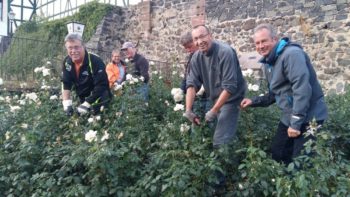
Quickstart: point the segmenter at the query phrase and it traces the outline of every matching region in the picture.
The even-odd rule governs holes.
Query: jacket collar
[[[203,54],[205,54],[207,56],[211,56],[218,46],[217,42],[213,40],[211,45],[207,52]]]
[[[290,43],[289,38],[285,37],[284,37],[277,43],[273,49],[268,55],[269,56],[264,57],[259,60],[259,62],[265,64],[274,65],[279,55],[282,53],[286,46],[288,46]]]

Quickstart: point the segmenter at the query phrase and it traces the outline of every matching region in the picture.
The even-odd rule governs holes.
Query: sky
[[[46,17],[50,15],[56,14],[73,8],[73,9],[85,3],[93,1],[94,0],[55,0],[55,2],[42,7],[38,10],[37,9],[37,14]],[[114,5],[123,6],[123,0],[97,0],[101,3],[108,3]],[[24,6],[28,6],[31,7],[30,0],[17,0],[13,0],[12,4],[16,4],[20,5],[22,1],[23,1]],[[15,19],[20,19],[21,13],[21,12],[20,8],[16,7],[12,7],[16,15]],[[29,19],[31,14],[31,9],[24,9],[23,16],[24,19]],[[38,2],[38,6],[45,4],[52,1],[53,0],[39,0]],[[142,0],[129,0],[129,3],[132,5],[139,3]],[[64,14],[59,15],[63,17],[64,17],[68,15],[68,13]],[[55,19],[56,19],[60,17],[56,15]],[[69,13],[72,14],[72,12]]]

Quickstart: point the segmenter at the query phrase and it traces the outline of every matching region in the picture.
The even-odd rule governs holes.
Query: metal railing
[[[30,81],[34,79],[34,70],[36,67],[49,66],[53,69],[54,74],[60,75],[62,62],[64,58],[67,54],[63,42],[54,42],[22,37],[16,37],[2,36],[0,44],[0,77],[5,80],[12,81]],[[171,75],[171,73],[173,62],[155,60],[149,59],[150,63],[151,61],[155,64],[150,66],[150,72],[157,70],[166,78]],[[103,61],[107,64],[110,60],[111,55],[111,51],[106,51],[89,48],[87,48],[87,51],[94,53],[100,56]]]

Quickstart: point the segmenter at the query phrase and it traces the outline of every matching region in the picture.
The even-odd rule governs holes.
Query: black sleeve
[[[187,91],[186,86],[186,78],[182,80],[180,88],[181,88],[184,94],[186,94]]]
[[[93,71],[92,76],[93,74],[93,81],[94,87],[90,96],[86,98],[86,101],[91,104],[101,97],[104,92],[109,89],[108,77],[107,76],[105,69],[105,65],[102,60],[98,57],[94,55],[90,54]]]
[[[62,74],[61,79],[63,86],[63,90],[71,90],[74,83],[73,84],[73,79],[71,74],[73,67],[74,66],[70,64],[68,60],[69,57],[68,56],[63,60],[62,65]]]
[[[269,93],[266,94],[261,96],[257,96],[252,98],[252,103],[251,107],[266,107],[274,103],[275,103],[275,96],[273,94]]]
[[[140,73],[142,77],[143,75],[144,79],[144,83],[148,83],[149,79],[149,72],[148,74],[149,69],[149,65],[148,61],[144,58],[143,57],[140,61]]]

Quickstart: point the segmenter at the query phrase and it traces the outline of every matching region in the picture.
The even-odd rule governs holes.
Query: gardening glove
[[[190,110],[187,110],[183,115],[183,117],[185,117],[190,121],[195,124],[198,125],[200,124],[200,120],[199,117]]]
[[[209,122],[215,121],[213,120],[217,117],[217,113],[210,110],[211,111],[208,111],[205,115],[205,119],[208,123]]]
[[[63,103],[62,101],[64,112],[65,112],[67,116],[72,116],[74,111],[73,112],[72,104],[72,100],[63,100]]]
[[[90,108],[91,105],[87,102],[85,101],[84,103],[78,106],[77,110],[80,115],[83,115],[89,112]]]

